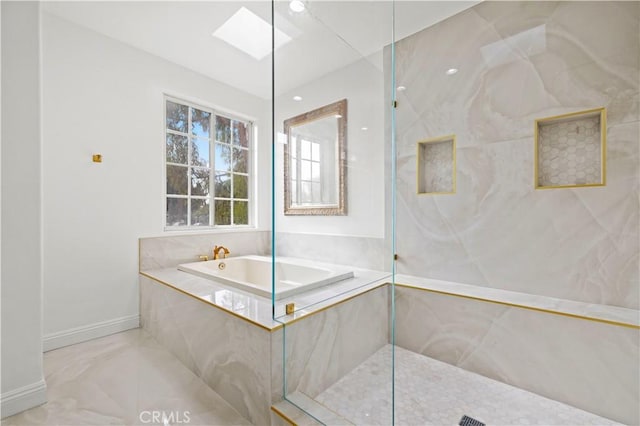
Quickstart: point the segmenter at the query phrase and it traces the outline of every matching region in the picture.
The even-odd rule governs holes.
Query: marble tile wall
[[[640,308],[639,279],[639,145],[640,2],[500,2],[486,1],[396,43],[397,84],[407,88],[398,94],[397,123],[397,232],[398,272],[413,275],[594,303]],[[542,190],[534,190],[534,119],[601,107],[607,107],[607,187]],[[448,134],[457,135],[457,195],[416,196],[416,141]],[[452,76],[444,72],[454,67],[460,70]],[[411,1],[397,7],[411,7]]]
[[[196,234],[146,238],[140,238],[139,242],[140,254],[140,270],[146,270],[173,267],[181,263],[197,261],[199,255],[212,255],[212,250],[215,245],[222,245],[228,248],[233,256],[253,254],[265,254],[270,253],[270,231],[248,231],[246,232],[211,233],[200,233]]]
[[[232,256],[255,254],[271,254],[271,231],[248,231],[246,232],[212,233],[201,233],[189,235],[143,238],[139,239],[140,253],[140,270],[146,270],[173,267],[181,263],[198,260],[199,255],[210,255],[214,245],[223,245],[229,248]],[[277,232],[276,237],[276,255],[310,259],[322,262],[350,265],[373,270],[390,270],[390,263],[385,255],[385,240],[381,238],[336,235],[308,234]]]
[[[276,254],[280,256],[288,256],[315,260],[323,262],[346,265],[381,271],[390,271],[391,263],[390,257],[385,254],[385,242],[383,238],[364,237],[341,235],[303,234],[297,233],[276,232]]]
[[[396,287],[396,343],[404,348],[582,409],[627,424],[638,424],[640,420],[638,405],[640,398],[640,330],[632,328],[573,318],[407,288]]]
[[[269,424],[270,406],[283,399],[283,355],[286,356],[286,377],[288,393],[300,391],[311,397],[318,395],[386,344],[389,339],[389,288],[385,285],[282,327],[272,330],[250,323],[144,276],[140,276],[141,326],[251,423],[261,425]]]

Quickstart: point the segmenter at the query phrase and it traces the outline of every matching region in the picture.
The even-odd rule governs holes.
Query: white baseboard
[[[54,333],[44,336],[43,341],[43,351],[46,352],[51,350],[94,339],[135,328],[140,326],[140,315],[132,315],[89,325],[66,330],[61,332]]]
[[[46,384],[43,379],[35,383],[3,393],[0,398],[1,403],[0,407],[2,418],[14,415],[23,411],[43,404],[47,402],[46,395]]]

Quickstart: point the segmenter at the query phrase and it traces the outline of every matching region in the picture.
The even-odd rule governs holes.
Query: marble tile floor
[[[1,426],[26,425],[175,425],[179,424],[198,425],[246,425],[250,423],[141,328],[124,332],[47,352],[44,356],[44,369],[47,386],[47,403],[2,420]]]
[[[395,425],[457,425],[464,414],[488,425],[555,425],[570,426],[619,424],[613,421],[515,387],[488,378],[404,349],[395,347],[396,380],[395,395],[396,400]],[[386,345],[340,380],[320,394],[314,400],[357,425],[391,425],[391,345]]]

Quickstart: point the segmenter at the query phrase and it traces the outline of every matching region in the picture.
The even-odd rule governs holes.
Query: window
[[[243,226],[250,225],[250,143],[252,126],[249,122],[218,113],[213,110],[171,98],[165,98],[166,181],[166,227],[170,229],[228,226]]]
[[[320,175],[321,166],[320,153],[320,143],[314,142],[301,138],[292,137],[291,142],[291,149],[292,163],[291,167],[292,193],[292,202],[298,204],[317,204],[322,202],[322,189]],[[300,170],[300,176],[297,175]]]

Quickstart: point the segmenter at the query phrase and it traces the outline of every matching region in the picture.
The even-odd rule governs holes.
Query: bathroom
[[[298,2],[2,2],[2,232],[2,424],[559,424],[640,424],[639,160],[640,2],[497,2],[487,1],[329,2],[309,0]],[[331,124],[328,171],[317,181],[315,150],[296,143],[313,124]],[[282,273],[271,264],[312,275],[328,269],[337,281],[288,293],[274,284]],[[268,269],[266,294],[225,281],[242,258]],[[233,46],[233,17],[239,18],[247,46]],[[314,199],[315,187],[330,187]]]

